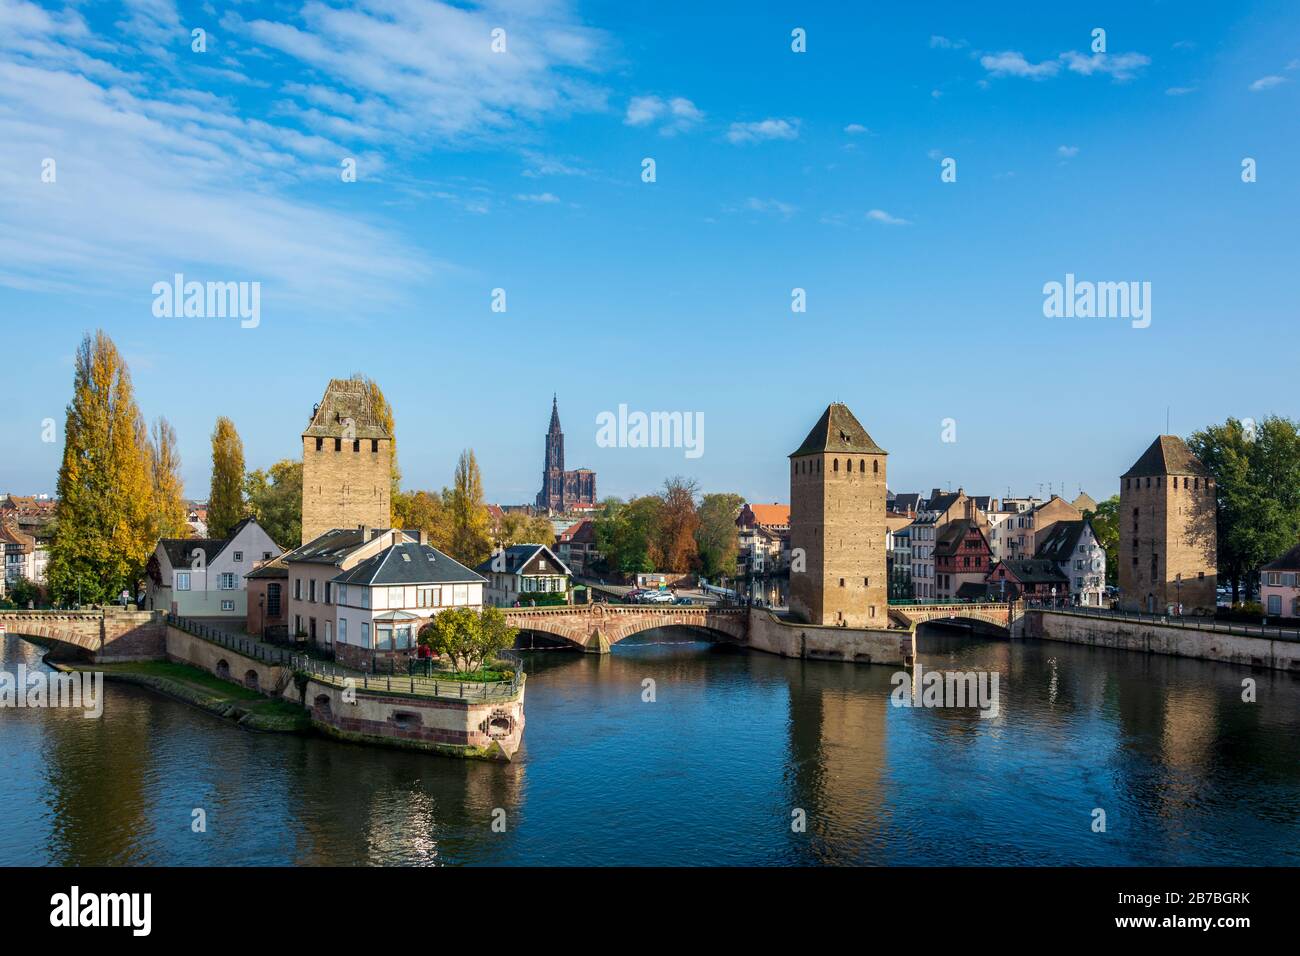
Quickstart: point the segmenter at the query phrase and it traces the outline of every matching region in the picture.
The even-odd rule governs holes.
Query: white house
[[[485,596],[487,604],[499,607],[527,606],[533,603],[559,602],[567,603],[571,571],[549,547],[539,544],[519,544],[500,549],[475,569],[480,574],[485,576],[487,583]]]
[[[1105,602],[1106,558],[1104,549],[1100,544],[1089,519],[1057,521],[1049,527],[1035,553],[1035,559],[1050,560],[1068,580],[1071,603],[1101,608]]]
[[[240,521],[228,538],[160,539],[147,565],[146,608],[166,611],[185,617],[223,617],[244,618],[247,614],[247,596],[245,576],[259,562],[274,558],[283,552],[252,517]]]
[[[414,650],[420,629],[441,611],[454,607],[482,608],[484,578],[428,544],[408,541],[393,544],[335,576],[330,583],[335,603],[334,658],[347,665],[368,670],[375,659],[407,656]]]

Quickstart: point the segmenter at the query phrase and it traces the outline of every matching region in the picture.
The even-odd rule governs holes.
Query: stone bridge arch
[[[8,633],[52,643],[61,651],[88,658],[95,663],[160,659],[165,656],[166,624],[165,612],[159,611],[127,611],[119,609],[101,609],[89,611],[0,611],[0,622]]]
[[[502,609],[512,627],[557,638],[590,653],[607,653],[612,646],[634,635],[650,629],[678,626],[692,627],[709,632],[721,641],[744,643],[748,633],[747,611],[738,608],[626,606],[597,603],[588,605],[542,608],[518,608]]]

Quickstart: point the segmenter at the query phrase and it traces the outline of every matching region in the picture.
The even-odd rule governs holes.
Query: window
[[[833,472],[838,472],[838,459],[833,459]]]
[[[343,584],[339,584],[337,591],[337,604],[342,605],[347,605],[347,585]]]
[[[294,596],[295,600],[302,600],[302,579],[294,579]]]
[[[433,587],[419,587],[417,590],[417,607],[424,608],[430,608],[439,606],[440,596],[440,589]]]
[[[404,589],[401,587],[387,587],[387,604],[389,608],[399,608],[404,606]]]
[[[324,585],[324,603],[328,604],[333,603],[332,598],[332,582],[326,581]]]
[[[333,641],[333,631],[332,626],[333,622],[326,620],[324,623],[324,634],[325,644],[328,646],[332,645]]]
[[[323,446],[323,438],[317,437],[315,440],[315,448],[318,452],[322,450]]]
[[[309,602],[316,602],[317,598],[317,581],[313,579],[309,581]]]
[[[233,561],[236,563],[242,563],[244,559],[242,551],[235,551],[233,555]]]
[[[221,611],[234,611],[234,601],[230,600],[221,600]]]
[[[334,448],[335,452],[341,451],[341,438],[334,438]]]
[[[354,453],[360,453],[360,440],[354,440],[352,449]]]
[[[347,630],[348,618],[340,618],[338,624],[338,639],[339,643],[347,643]]]
[[[1268,595],[1268,603],[1267,614],[1275,616],[1280,615],[1282,607],[1281,602],[1281,596],[1276,594]]]
[[[374,649],[377,651],[389,651],[393,649],[393,631],[391,625],[377,624],[375,627],[375,645]]]
[[[236,575],[232,572],[224,572],[219,575],[218,585],[220,590],[232,590],[236,589]]]
[[[361,639],[360,646],[366,648],[370,647],[370,634],[369,636],[370,624],[366,621],[361,621]]]
[[[879,469],[879,459],[874,459],[873,462],[873,473],[878,475]]]
[[[190,572],[176,572],[175,579],[175,588],[179,591],[188,591],[191,589],[190,576]]]
[[[271,560],[274,554],[270,551],[263,551],[262,554],[262,560]]]
[[[371,443],[371,453],[378,453],[378,440],[372,438]]]
[[[278,617],[281,612],[281,585],[278,583],[269,583],[267,591],[267,597],[266,612],[269,617]]]

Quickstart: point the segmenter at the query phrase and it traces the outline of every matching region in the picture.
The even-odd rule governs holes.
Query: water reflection
[[[1300,682],[1288,675],[1094,648],[959,638],[928,628],[917,648],[923,669],[997,672],[999,716],[981,719],[977,709],[893,707],[892,668],[787,660],[704,643],[679,643],[689,633],[673,628],[618,645],[608,657],[544,651],[529,655],[528,725],[517,761],[508,765],[473,763],[310,738],[257,735],[142,689],[109,683],[103,720],[85,720],[79,712],[0,710],[0,862],[76,865],[219,864],[872,864],[1294,864],[1300,861]],[[39,650],[10,636],[3,645],[3,667],[39,666]],[[1241,701],[1241,679],[1256,678],[1258,704]],[[1095,808],[1106,810],[1107,833],[1091,831]],[[195,808],[206,811],[207,833],[190,829]],[[791,827],[794,811],[803,811],[806,833]]]

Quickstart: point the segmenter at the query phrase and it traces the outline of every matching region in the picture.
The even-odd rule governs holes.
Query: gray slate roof
[[[432,546],[411,543],[393,545],[332,579],[335,584],[372,586],[468,583],[483,583],[486,579]]]
[[[1153,476],[1171,474],[1209,477],[1209,471],[1191,451],[1183,440],[1177,436],[1161,434],[1121,478]]]
[[[1071,560],[1086,527],[1090,528],[1090,522],[1083,520],[1065,520],[1054,523],[1047,537],[1038,545],[1034,557],[1038,559],[1047,560],[1060,564]]]
[[[827,452],[856,453],[883,455],[887,453],[874,442],[846,405],[839,403],[831,403],[798,449],[788,457]]]

